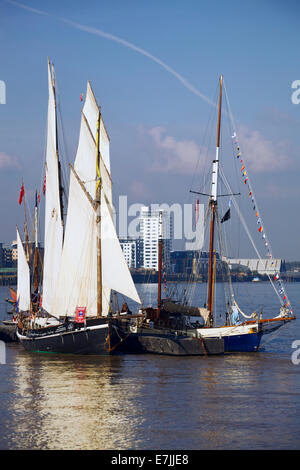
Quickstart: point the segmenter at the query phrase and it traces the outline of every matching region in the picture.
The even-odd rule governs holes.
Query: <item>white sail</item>
[[[97,122],[99,107],[95,98],[90,82],[88,82],[87,87],[85,103],[83,108],[83,112],[87,120],[93,136],[93,137],[96,142],[97,130]],[[104,124],[103,120],[101,118],[100,131],[100,153],[104,162],[107,171],[110,175],[110,144],[109,137]]]
[[[82,115],[79,140],[77,152],[74,164],[74,168],[80,178],[83,182],[87,191],[94,200],[96,196],[96,179],[97,175],[96,168],[96,158],[97,154],[96,141],[93,136],[87,119],[82,111]],[[99,170],[101,175],[102,185],[102,189],[110,206],[112,209],[112,184],[110,174],[109,174],[100,153],[100,166]],[[96,124],[97,122],[97,116],[96,118]]]
[[[60,273],[58,277],[54,300],[51,310],[51,314],[57,317],[66,315],[73,316],[77,307],[86,307],[86,316],[97,316],[97,213],[96,206],[82,186],[72,170],[70,180],[69,203]],[[110,292],[112,288],[139,303],[141,303],[119,243],[112,219],[104,195],[101,197],[101,230],[102,276],[102,315],[105,316],[109,313]]]
[[[96,178],[96,159],[97,123],[99,112],[99,107],[97,103],[91,87],[90,82],[88,82],[87,85],[86,97],[82,113],[79,144],[74,167],[80,177],[85,183],[87,189],[89,189],[86,183]],[[102,181],[102,190],[103,190],[110,207],[111,212],[112,214],[112,185],[110,169],[109,138],[101,115],[99,134],[100,167],[99,169]],[[95,145],[95,151],[87,155],[84,145],[86,140],[91,140],[90,145]],[[95,199],[95,185],[90,188],[94,190],[94,193],[89,191],[92,197]]]
[[[45,206],[45,226],[44,249],[43,289],[42,306],[46,311],[50,312],[57,277],[59,270],[62,249],[63,231],[59,191],[59,174],[57,148],[56,111],[54,80],[51,71],[50,64],[48,61],[48,79],[49,91],[48,114],[48,123],[46,161],[45,175],[46,179]]]
[[[17,249],[18,253],[17,274],[17,291],[18,307],[19,311],[29,311],[31,302],[30,295],[30,271],[22,241],[17,227]]]
[[[96,199],[96,184],[97,174],[96,167],[97,149],[96,145],[97,139],[97,124],[99,113],[99,108],[92,90],[90,83],[88,81],[85,101],[82,114],[78,147],[74,164],[74,168],[92,199]],[[109,138],[105,129],[102,116],[100,121],[99,138],[100,160],[99,170],[101,177],[101,189],[109,206],[110,213],[113,214],[112,193],[112,183],[110,173]],[[102,306],[103,314],[106,315],[109,310],[110,297],[111,291],[109,287],[102,286]],[[101,148],[105,157],[105,162],[102,156]]]
[[[71,172],[68,205],[68,209],[60,269],[55,290],[55,296],[51,305],[50,313],[56,317],[68,315],[73,317],[77,307],[86,307],[86,316],[97,316],[97,277],[98,273],[97,258],[97,238],[100,232],[101,242],[102,313],[105,317],[109,313],[111,289],[117,291],[139,303],[141,303],[117,237],[112,216],[112,184],[109,169],[109,140],[101,117],[100,122],[99,137],[101,189],[101,218],[97,218],[98,210],[96,205],[97,157],[97,124],[100,111],[88,81],[85,103],[82,112],[79,141],[74,166]],[[100,231],[97,225],[101,219]]]
[[[102,282],[104,287],[109,288],[118,292],[141,304],[141,301],[134,284],[117,235],[112,217],[104,196],[102,194],[101,203],[101,241],[102,263]]]
[[[71,316],[75,315],[76,307],[87,307],[86,316],[97,316],[97,244],[96,237],[97,233],[96,220],[96,212],[73,173],[71,171],[70,180],[68,206],[64,243],[61,262],[61,268],[59,274],[55,291],[55,296],[51,308],[51,314],[57,317],[66,315]]]

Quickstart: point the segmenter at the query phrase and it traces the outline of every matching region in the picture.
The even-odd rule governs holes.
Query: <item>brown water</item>
[[[281,329],[279,334],[258,353],[237,354],[224,356],[187,358],[147,355],[132,355],[109,357],[66,356],[51,354],[33,354],[25,352],[20,344],[11,344],[6,347],[6,364],[0,366],[0,449],[161,449],[300,449],[300,366],[292,363],[292,342],[300,338],[299,319],[292,324]],[[294,304],[300,301],[299,286],[291,283],[287,288]],[[261,295],[268,300],[264,284],[247,286],[255,296]],[[8,293],[2,289],[3,297]]]

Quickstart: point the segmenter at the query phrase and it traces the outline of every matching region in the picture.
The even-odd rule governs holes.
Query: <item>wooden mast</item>
[[[218,118],[217,136],[216,155],[215,160],[213,160],[212,179],[211,190],[211,194],[209,203],[210,207],[210,233],[209,256],[208,279],[208,291],[207,308],[210,313],[209,317],[210,327],[213,323],[213,294],[214,296],[213,287],[214,267],[213,263],[214,245],[214,235],[215,221],[217,202],[217,191],[218,175],[219,157],[220,139],[221,117],[222,89],[223,78],[221,74],[220,81],[219,95]]]
[[[29,240],[28,233],[27,218],[26,211],[25,194],[24,183],[22,180],[23,193],[23,197],[24,215],[24,228],[25,232],[26,248],[26,254],[27,262],[29,262],[30,258],[30,253]]]
[[[64,209],[63,202],[63,189],[61,171],[61,165],[59,157],[58,143],[57,114],[56,92],[55,83],[55,75],[53,62],[51,65],[48,57],[48,61],[50,68],[51,76],[53,91],[54,98],[55,114],[55,121],[56,143],[56,153],[58,168],[59,190],[59,195],[61,214],[61,220],[62,226],[64,229],[64,225],[63,210]]]
[[[101,178],[99,169],[100,163],[100,127],[101,113],[99,108],[97,123],[96,149],[97,154],[96,157],[96,164],[97,174],[98,178],[96,188],[97,215],[97,317],[102,317],[102,268],[101,245]]]
[[[37,193],[36,191],[35,211],[35,243],[34,262],[34,291],[37,292],[38,290],[38,257],[39,253],[38,246],[38,208]]]
[[[157,318],[159,318],[161,306],[161,289],[162,269],[162,211],[159,211],[159,215],[158,236],[158,286],[157,307]]]

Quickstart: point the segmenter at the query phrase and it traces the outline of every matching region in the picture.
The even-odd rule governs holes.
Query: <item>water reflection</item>
[[[298,449],[300,445],[299,413],[300,409],[300,367],[291,363],[291,343],[300,337],[300,320],[291,324],[273,341],[267,343],[265,352],[208,357],[186,358],[148,355],[111,357],[83,357],[27,353],[20,345],[12,344],[7,346],[7,364],[0,367],[0,449],[246,449]],[[267,293],[261,284],[247,286],[255,300]],[[300,302],[299,288],[296,284],[289,286],[293,303]],[[151,286],[149,301],[156,301],[156,286]],[[271,302],[266,305],[270,310],[274,307]]]
[[[14,368],[14,392],[9,403],[11,420],[10,427],[11,431],[6,434],[7,448],[40,449],[108,449],[123,447],[127,447],[131,437],[131,429],[134,424],[134,398],[139,388],[139,384],[129,378],[122,387],[123,376],[122,371],[123,358],[119,357],[81,357],[75,358],[52,355],[35,355],[19,350],[15,357]],[[128,408],[133,409],[128,420]]]

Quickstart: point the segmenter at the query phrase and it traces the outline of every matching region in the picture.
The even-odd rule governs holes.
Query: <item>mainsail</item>
[[[86,307],[86,316],[98,316],[97,305],[98,295],[97,280],[99,266],[97,264],[97,239],[100,222],[101,248],[102,310],[100,315],[105,316],[109,313],[110,301],[110,294],[112,289],[132,299],[137,302],[141,303],[118,240],[112,216],[112,185],[109,170],[109,141],[98,106],[89,83],[87,89],[86,100],[82,113],[79,141],[74,167],[71,169],[68,208],[63,249],[60,269],[50,313],[55,316],[75,315],[76,307]],[[101,176],[101,211],[100,218],[98,212],[99,206],[96,200],[97,164],[97,142],[99,142],[99,172]],[[99,124],[99,134],[97,130],[97,120]],[[103,139],[105,144],[100,146]],[[100,153],[102,147],[104,154]]]
[[[17,274],[17,291],[18,307],[19,311],[29,311],[31,302],[30,301],[30,271],[22,241],[17,227],[17,249],[18,253]]]
[[[48,60],[48,80],[49,90],[48,113],[48,124],[47,141],[46,160],[45,177],[46,181],[45,202],[45,225],[44,248],[43,290],[42,305],[45,310],[50,313],[56,281],[58,275],[61,257],[63,234],[63,228],[60,199],[59,166],[57,146],[57,129],[55,91],[54,73]]]

